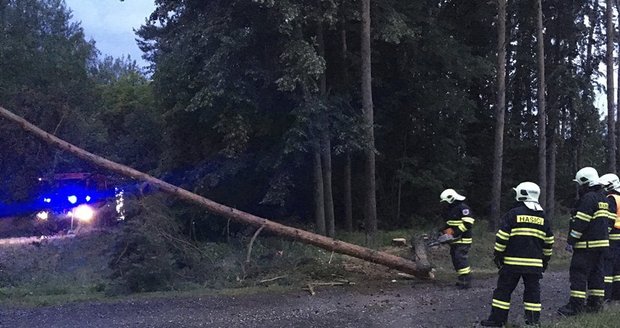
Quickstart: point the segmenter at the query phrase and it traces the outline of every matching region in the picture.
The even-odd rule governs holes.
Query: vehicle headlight
[[[90,206],[86,205],[80,205],[73,210],[73,217],[77,219],[81,222],[90,222],[93,218],[95,214],[95,211]]]
[[[75,204],[77,201],[77,196],[73,195],[71,195],[67,197],[68,201],[72,204]]]
[[[47,220],[49,217],[49,213],[46,211],[41,211],[36,214],[36,217],[41,220]]]

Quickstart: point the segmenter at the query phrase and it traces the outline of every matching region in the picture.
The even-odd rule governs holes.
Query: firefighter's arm
[[[609,211],[608,216],[609,214],[609,226],[608,230],[610,231],[613,229],[617,219],[617,208],[615,200],[612,196],[608,196]]]
[[[473,225],[474,221],[474,220],[471,216],[471,210],[467,207],[465,207],[460,209],[460,214],[459,212],[460,220],[460,221],[455,230],[458,230],[456,236],[460,236],[463,233],[471,229]]]
[[[465,231],[470,230],[473,228],[474,221],[475,221],[473,217],[469,216],[464,216],[460,219],[463,221],[463,226],[464,224]]]
[[[576,209],[575,213],[571,219],[569,227],[570,230],[567,239],[567,243],[572,246],[578,241],[580,240],[583,234],[587,229],[590,223],[593,218],[592,214],[596,211],[592,207],[592,203],[596,203],[585,199],[579,203]]]
[[[449,234],[456,238],[460,237],[460,236],[466,229],[461,219],[452,219],[447,221],[446,226],[441,232],[444,234]]]
[[[452,234],[454,238],[460,238],[464,231],[465,232],[467,230],[463,224],[462,223],[457,225],[452,228],[453,232]]]
[[[511,230],[512,228],[512,224],[510,218],[511,218],[509,214],[506,214],[502,219],[500,228],[496,234],[496,238],[495,242],[494,251],[495,258],[494,261],[498,267],[501,266],[499,263],[503,262],[502,260],[508,243],[510,239]]]
[[[543,264],[545,269],[552,255],[553,248],[554,242],[554,236],[551,228],[550,225],[546,225],[546,235],[544,240],[543,253]]]

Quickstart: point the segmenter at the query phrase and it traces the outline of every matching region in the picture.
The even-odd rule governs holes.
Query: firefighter
[[[552,254],[554,238],[550,224],[546,218],[542,207],[538,202],[540,191],[539,186],[532,182],[523,182],[514,188],[516,203],[501,219],[500,228],[496,233],[495,254],[494,261],[499,269],[499,275],[496,288],[493,294],[491,313],[488,319],[481,322],[481,326],[492,327],[503,327],[507,320],[510,307],[511,295],[518,283],[522,278],[524,285],[523,299],[525,312],[525,321],[527,325],[538,325],[541,311],[540,292],[540,281]]]
[[[569,270],[570,288],[570,297],[567,304],[558,309],[558,313],[568,316],[579,314],[584,311],[584,302],[586,302],[585,311],[590,312],[597,312],[602,308],[604,296],[604,276],[603,269],[605,256],[609,246],[609,205],[596,170],[591,167],[584,167],[577,172],[574,180],[579,186],[579,198],[577,202],[570,222],[567,240],[567,251],[573,253]]]
[[[472,228],[475,221],[472,215],[470,207],[464,203],[465,197],[461,195],[452,189],[446,189],[440,195],[440,201],[448,203],[445,216],[447,220],[445,226],[439,231],[443,234],[438,239],[448,241],[450,245],[450,253],[453,265],[457,273],[458,277],[457,286],[463,289],[468,289],[471,285],[471,269],[468,263],[468,253],[472,243]]]
[[[620,300],[620,220],[619,216],[620,204],[620,179],[616,174],[610,173],[601,176],[600,181],[607,194],[610,212],[609,230],[609,236],[610,246],[608,250],[604,265],[605,295],[605,300]]]

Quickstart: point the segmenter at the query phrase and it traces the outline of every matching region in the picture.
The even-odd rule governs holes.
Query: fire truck
[[[35,218],[40,225],[54,226],[49,230],[65,231],[71,233],[77,228],[84,225],[97,226],[106,226],[125,219],[124,210],[124,191],[115,185],[109,177],[101,174],[79,172],[81,173],[60,173],[48,178],[38,178],[39,186],[36,208]]]

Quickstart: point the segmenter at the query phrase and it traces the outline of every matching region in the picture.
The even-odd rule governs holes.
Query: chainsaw
[[[447,228],[439,233],[434,239],[428,241],[427,244],[428,247],[432,247],[452,242],[460,239],[460,237],[456,238],[454,236],[454,230],[451,228]]]

